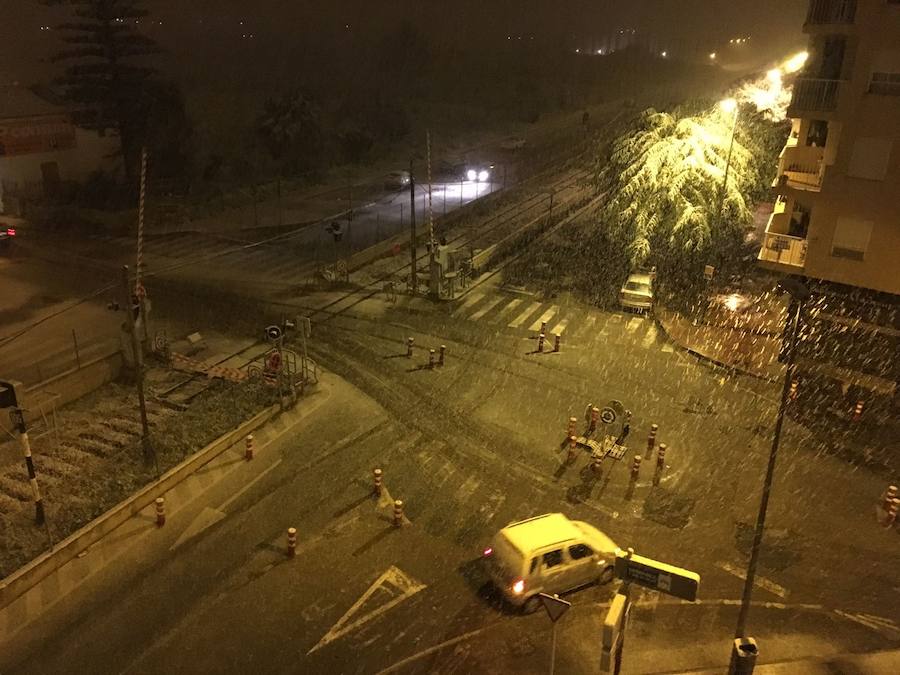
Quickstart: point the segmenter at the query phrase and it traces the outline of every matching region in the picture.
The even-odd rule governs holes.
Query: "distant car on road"
[[[630,275],[620,290],[619,298],[620,304],[623,308],[634,309],[642,312],[650,310],[652,307],[654,298],[653,285],[655,273],[634,273]]]
[[[607,583],[613,580],[617,546],[607,535],[585,522],[572,520],[561,513],[551,513],[510,524],[501,530],[483,552],[492,581],[508,602],[528,613],[535,611],[541,603],[538,593],[558,594],[594,583]]]
[[[16,235],[16,229],[7,225],[4,223],[0,222],[0,250],[7,250],[11,245],[12,241]]]
[[[510,137],[501,142],[500,147],[504,150],[515,151],[524,148],[526,144],[526,139],[519,137]]]
[[[389,174],[386,179],[383,187],[388,190],[400,190],[409,186],[411,179],[410,175],[408,171],[394,171]]]

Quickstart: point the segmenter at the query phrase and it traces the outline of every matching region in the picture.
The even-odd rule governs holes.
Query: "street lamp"
[[[735,639],[729,673],[733,675],[740,673],[752,673],[756,655],[755,642],[747,639],[746,628],[757,564],[763,536],[768,505],[785,411],[795,371],[795,354],[802,308],[810,295],[809,289],[797,278],[787,277],[778,283],[778,289],[790,295],[791,301],[788,309],[785,330],[786,346],[783,340],[781,356],[787,361],[781,397],[773,433],[773,437],[761,499],[742,596],[740,609],[735,634]],[[753,648],[745,653],[741,653],[741,645],[749,645]]]
[[[720,102],[720,108],[724,113],[733,115],[730,137],[729,149],[727,154],[726,163],[720,197],[717,211],[716,224],[720,225],[722,218],[725,198],[727,191],[727,185],[730,169],[736,129],[739,113],[739,109],[737,101],[733,98],[729,98]]]

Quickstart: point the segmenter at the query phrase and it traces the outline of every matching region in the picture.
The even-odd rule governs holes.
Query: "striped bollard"
[[[594,432],[596,429],[600,411],[596,406],[591,408],[589,430],[590,432]]]
[[[857,423],[861,418],[862,413],[863,411],[864,403],[861,399],[856,404],[852,416],[852,420]]]
[[[893,526],[897,519],[898,513],[898,509],[900,509],[900,499],[893,498],[891,501],[886,510],[886,518],[883,524],[884,528],[889,528]]]
[[[651,424],[651,426],[647,441],[647,455],[651,454],[654,448],[656,443],[656,439],[658,431],[658,424]]]
[[[567,459],[568,462],[572,462],[575,461],[577,454],[577,440],[575,435],[569,435],[569,443]]]
[[[571,438],[576,436],[577,418],[573,417],[569,417],[568,421],[567,432],[567,437]]]
[[[401,527],[403,522],[403,504],[402,500],[395,500],[393,510],[393,527]]]
[[[889,511],[890,505],[897,497],[898,490],[897,486],[889,485],[887,489],[882,496],[882,503],[881,507],[885,512]]]
[[[443,366],[445,362],[445,356],[446,348],[445,344],[440,346],[438,366]]]
[[[631,471],[631,477],[632,481],[636,481],[638,477],[642,460],[641,455],[635,454],[633,460]]]
[[[411,359],[413,351],[414,337],[407,337],[407,346],[406,357]]]
[[[603,456],[599,454],[592,456],[592,464],[591,468],[594,473],[598,474],[602,472],[602,466]]]
[[[538,347],[537,351],[539,352],[543,352],[544,346],[545,335],[542,331],[538,337]]]
[[[296,554],[297,535],[297,531],[295,527],[290,527],[287,531],[287,558],[294,558]]]
[[[798,388],[799,384],[797,380],[792,380],[789,391],[789,400],[793,402],[797,399]]]
[[[253,459],[254,455],[254,438],[252,434],[247,434],[245,441],[245,459],[248,461]]]
[[[156,523],[157,527],[161,527],[165,525],[166,520],[165,511],[165,500],[162,496],[155,499]]]
[[[433,349],[429,349],[429,357],[428,366],[429,370],[434,368],[435,358],[435,350],[432,348]]]
[[[545,334],[546,332],[547,324],[546,320],[541,322],[540,330],[540,334]]]
[[[558,353],[560,350],[561,337],[559,333],[555,334],[554,335],[554,345],[553,352]]]
[[[383,491],[383,471],[379,468],[375,468],[373,471],[374,487],[374,494],[380,497]]]
[[[665,457],[667,446],[665,443],[660,443],[658,448],[657,461],[657,469],[662,470],[665,466]]]

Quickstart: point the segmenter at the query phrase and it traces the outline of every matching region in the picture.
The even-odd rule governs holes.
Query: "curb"
[[[771,383],[777,383],[778,379],[750,371],[741,367],[729,364],[709,356],[698,350],[684,344],[674,338],[666,327],[661,318],[654,311],[653,319],[659,329],[666,337],[670,342],[681,350],[693,356],[700,361],[733,374],[738,374]]]
[[[6,608],[32,588],[146,507],[222,453],[247,434],[263,426],[279,414],[281,408],[276,404],[262,411],[212,442],[168,471],[162,476],[79,529],[28,563],[0,581],[0,610]]]

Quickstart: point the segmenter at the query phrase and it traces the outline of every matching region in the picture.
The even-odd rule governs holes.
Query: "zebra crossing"
[[[477,291],[469,294],[450,310],[450,315],[457,320],[493,326],[514,333],[536,334],[543,327],[548,338],[557,335],[566,336],[568,342],[575,344],[618,339],[639,345],[643,349],[659,349],[664,353],[673,353],[673,349],[660,332],[654,320],[650,316],[579,308],[569,308],[560,304],[546,303],[505,294],[501,292]]]

